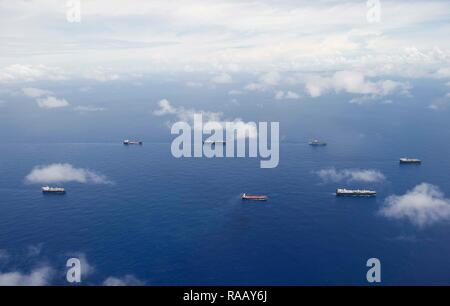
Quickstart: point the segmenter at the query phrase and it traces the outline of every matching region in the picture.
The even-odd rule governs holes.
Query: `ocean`
[[[408,221],[387,218],[379,212],[388,196],[404,194],[419,184],[425,182],[438,186],[446,196],[450,196],[449,143],[430,136],[435,131],[430,127],[418,133],[419,141],[394,133],[383,137],[329,138],[327,147],[310,147],[306,141],[282,142],[280,149],[280,165],[273,169],[260,169],[258,158],[189,158],[175,159],[170,153],[170,142],[144,142],[144,146],[125,146],[120,143],[22,143],[0,144],[0,249],[8,251],[8,259],[0,262],[3,273],[11,270],[30,271],[39,265],[50,265],[56,274],[52,284],[65,285],[66,260],[75,254],[83,254],[92,270],[83,280],[83,284],[101,284],[106,277],[131,275],[149,285],[366,285],[366,261],[373,257],[381,261],[382,284],[450,284],[450,225],[447,221],[420,228]],[[41,185],[26,183],[25,178],[36,165],[66,163],[105,175],[110,182],[106,184],[65,183],[67,194],[62,196],[43,195],[40,190]],[[316,171],[329,168],[342,169],[377,169],[387,178],[383,181],[370,183],[322,181]],[[336,187],[372,188],[378,191],[377,198],[341,198],[334,195]],[[424,162],[419,166],[399,166],[398,159],[405,155],[420,157]],[[242,201],[239,196],[244,192],[269,195],[268,202]],[[39,251],[30,253],[30,245]]]

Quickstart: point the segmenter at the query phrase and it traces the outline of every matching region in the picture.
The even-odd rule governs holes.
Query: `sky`
[[[87,118],[115,111],[144,113],[164,126],[175,118],[186,118],[186,114],[201,112],[216,119],[242,121],[254,119],[235,114],[243,100],[259,100],[254,106],[262,108],[265,100],[274,102],[301,103],[345,95],[345,101],[355,106],[370,104],[392,104],[399,100],[417,98],[417,85],[428,84],[427,91],[434,94],[426,97],[426,111],[443,112],[450,106],[450,1],[333,1],[294,1],[290,0],[274,1],[222,0],[151,1],[131,0],[126,2],[114,0],[30,0],[8,1],[0,0],[0,115],[5,120],[1,128],[18,131],[26,128],[22,114],[27,110],[29,126],[57,112],[80,117],[77,125],[94,124]],[[172,112],[160,110],[162,100],[167,108]]]

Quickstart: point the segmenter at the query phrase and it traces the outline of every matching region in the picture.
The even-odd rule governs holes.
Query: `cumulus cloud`
[[[113,81],[120,79],[120,78],[119,74],[113,72],[109,69],[107,69],[102,67],[98,67],[94,69],[87,72],[84,76],[85,78],[94,80],[102,82]]]
[[[211,80],[211,82],[218,84],[228,84],[232,82],[232,78],[229,74],[225,73],[221,73],[221,74],[214,76]]]
[[[60,15],[60,9],[53,0],[37,5],[29,1],[1,1],[1,19],[7,24],[17,20],[21,20],[21,27],[8,28],[8,35],[4,35],[2,53],[6,59],[18,62],[29,55],[47,62],[62,62],[77,69],[80,63],[87,62],[101,55],[103,62],[120,62],[125,71],[145,59],[147,64],[145,68],[154,71],[168,70],[217,71],[244,69],[255,71],[269,71],[275,67],[286,70],[309,71],[320,69],[330,71],[345,67],[362,67],[370,69],[394,69],[399,72],[448,65],[448,30],[444,25],[449,16],[450,4],[446,1],[414,1],[414,5],[404,0],[383,2],[383,22],[374,27],[366,21],[367,6],[365,1],[229,1],[225,0],[209,1],[195,0],[179,2],[130,0],[131,4],[126,7],[119,1],[97,0],[83,8],[83,16],[88,18],[95,17],[102,25],[112,18],[128,18],[135,15],[143,16],[142,21],[131,20],[106,32],[103,27],[90,26],[79,30],[76,41],[55,45],[54,42],[67,38],[64,31],[56,31],[44,20]],[[42,33],[38,44],[36,33]],[[130,65],[122,64],[129,59]],[[413,31],[419,27],[422,31]]]
[[[27,96],[33,98],[37,98],[39,97],[53,95],[53,92],[52,92],[48,90],[40,89],[38,88],[28,87],[26,88],[22,88],[22,92]]]
[[[435,76],[438,78],[449,78],[450,76],[450,67],[445,67],[438,69],[436,72]]]
[[[36,100],[39,107],[42,108],[50,109],[57,108],[61,108],[66,107],[70,105],[68,101],[64,99],[59,99],[55,97],[50,96],[43,98],[39,98]]]
[[[103,282],[103,286],[140,286],[145,285],[145,283],[134,276],[132,275],[126,275],[123,277],[109,277]]]
[[[156,116],[174,115],[181,121],[192,122],[195,114],[202,114],[205,121],[220,121],[221,117],[222,117],[222,113],[218,112],[213,112],[200,110],[190,109],[182,107],[176,107],[172,106],[170,102],[166,99],[163,99],[158,102],[159,109],[152,112]]]
[[[111,182],[105,176],[86,169],[73,167],[71,164],[60,164],[55,164],[39,166],[35,167],[25,178],[26,182],[31,183],[57,183],[74,182],[83,183],[106,184],[110,184]]]
[[[281,79],[281,76],[279,72],[275,71],[271,71],[260,76],[260,82],[267,85],[272,86],[278,85]]]
[[[54,93],[48,90],[38,88],[28,87],[22,89],[23,94],[30,98],[34,98],[40,108],[45,108],[49,109],[56,108],[60,108],[69,106],[71,104],[67,100],[63,99],[59,99],[55,97]]]
[[[177,109],[173,107],[167,99],[163,99],[158,102],[159,109],[154,111],[153,114],[157,116],[162,116],[170,114],[174,114],[177,113]]]
[[[33,257],[39,256],[40,255],[42,251],[43,245],[42,243],[38,243],[40,244],[32,245],[28,246],[28,256]]]
[[[45,286],[50,285],[61,272],[65,274],[68,271],[61,267],[63,269],[55,269],[51,264],[36,264],[33,269],[24,271],[23,270],[13,269],[2,271],[0,271],[0,286]],[[66,258],[76,258],[80,260],[81,276],[82,283],[86,281],[86,278],[95,273],[95,267],[88,262],[86,255],[81,252],[65,253]],[[17,256],[14,257],[20,260],[26,261],[27,265],[31,262],[42,261],[41,258],[42,248],[43,244],[38,244],[36,245],[30,245],[27,249],[28,251],[24,259]],[[121,282],[126,285],[140,284],[144,284],[136,278],[128,275],[122,278],[112,279],[108,283]],[[0,267],[5,265],[1,261],[6,261],[9,257],[9,253],[3,250],[0,250],[0,255],[4,254],[5,258],[0,257]]]
[[[355,182],[362,182],[371,183],[380,182],[385,180],[385,176],[377,170],[369,169],[351,169],[337,170],[334,168],[327,169],[323,169],[316,172],[317,175],[325,182],[343,182],[345,181],[350,182],[354,181]]]
[[[82,279],[87,277],[91,275],[95,272],[95,267],[89,262],[85,253],[80,252],[76,252],[74,253],[70,253],[66,255],[70,257],[71,258],[76,258],[80,260],[80,264]]]
[[[275,98],[276,100],[293,99],[300,99],[300,95],[295,92],[291,91],[283,92],[285,91],[277,91],[275,94]]]
[[[43,65],[31,65],[13,64],[0,69],[0,82],[31,82],[41,80],[63,80],[67,79],[66,74],[59,68],[54,67],[50,67]]]
[[[245,90],[250,91],[265,91],[267,88],[268,87],[263,84],[259,83],[248,83],[244,88]]]
[[[305,89],[311,97],[318,97],[331,91],[338,93],[343,92],[354,94],[368,95],[372,97],[382,97],[388,95],[395,94],[408,95],[411,87],[408,83],[399,82],[390,80],[380,80],[375,82],[366,79],[366,77],[363,73],[355,71],[338,71],[329,77],[325,77],[317,75],[314,75],[307,78],[305,84]]]
[[[450,220],[450,199],[447,199],[437,186],[426,183],[422,183],[406,193],[406,194],[400,196],[394,195],[387,198],[380,212],[384,216],[393,219],[403,219],[408,221],[417,226],[422,227],[431,225],[436,223]]]
[[[244,90],[251,91],[258,91],[263,92],[268,90],[279,84],[281,80],[281,74],[277,71],[272,71],[263,74],[259,76],[259,78],[257,82],[252,82],[248,84],[244,87]]]
[[[257,138],[257,128],[253,124],[245,122],[239,118],[227,120],[223,119],[223,113],[219,112],[214,112],[183,108],[185,107],[174,107],[167,99],[163,99],[158,102],[159,108],[152,113],[156,116],[162,116],[171,115],[176,117],[179,121],[183,121],[192,124],[194,119],[194,115],[201,114],[203,120],[203,124],[210,124],[220,126],[225,129],[225,120],[229,126],[237,131],[237,138],[247,138],[245,137],[253,138]]]
[[[0,286],[42,286],[49,285],[53,273],[53,269],[47,266],[43,266],[33,270],[28,273],[24,273],[19,271],[0,273]]]
[[[240,90],[230,90],[228,93],[228,95],[232,96],[236,96],[241,95],[244,93]]]

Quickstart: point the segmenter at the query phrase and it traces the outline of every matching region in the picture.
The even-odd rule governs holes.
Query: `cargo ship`
[[[215,141],[207,140],[202,142],[204,143],[202,144],[210,144],[214,145],[219,144],[225,145],[227,143],[224,141]]]
[[[348,189],[342,188],[340,188],[336,190],[336,195],[339,196],[376,196],[377,192],[372,190]]]
[[[63,194],[65,193],[65,189],[63,188],[58,187],[54,187],[44,186],[46,187],[42,187],[42,192],[45,193],[50,193]]]
[[[309,144],[309,145],[314,146],[326,146],[327,144],[326,142],[315,139],[315,140],[310,141]]]
[[[125,145],[141,145],[143,144],[142,141],[138,141],[124,140],[123,143]]]
[[[416,158],[400,158],[400,164],[421,164],[421,160]]]
[[[252,195],[245,193],[241,196],[242,201],[243,200],[249,200],[264,201],[268,200],[268,197],[264,195]]]

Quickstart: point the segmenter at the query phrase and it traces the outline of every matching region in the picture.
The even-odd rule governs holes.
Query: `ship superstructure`
[[[311,141],[310,140],[309,145],[314,146],[326,146],[327,144],[326,142],[316,139],[315,139]]]
[[[45,193],[52,193],[63,194],[65,193],[65,189],[60,187],[53,187],[46,186],[42,187],[42,192]]]
[[[265,195],[252,195],[245,193],[241,196],[242,201],[243,200],[249,200],[264,201],[268,200],[268,197]]]
[[[404,157],[406,158],[400,158],[400,163],[403,164],[421,164],[421,160],[416,158],[408,158]]]
[[[136,141],[128,140],[124,140],[123,143],[125,145],[141,145],[144,143],[141,141]]]
[[[377,192],[372,190],[356,189],[352,189],[340,188],[336,190],[336,195],[339,196],[376,196]]]

